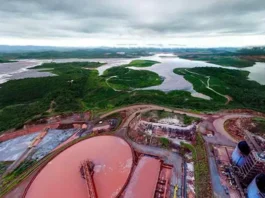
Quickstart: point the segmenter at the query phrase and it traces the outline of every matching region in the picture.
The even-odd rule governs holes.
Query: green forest
[[[222,94],[232,97],[232,100],[229,104],[229,106],[248,108],[264,112],[265,110],[265,86],[253,81],[248,80],[249,71],[231,70],[222,68],[204,67],[195,67],[197,68],[185,69],[175,69],[174,72],[180,75],[183,75],[186,80],[190,81],[193,85],[196,91],[207,95],[214,99],[212,102],[223,103],[226,99],[206,88],[205,83],[206,85],[208,77],[210,77],[210,87]]]
[[[180,58],[192,60],[201,61],[206,61],[206,62],[218,65],[225,66],[230,66],[240,68],[249,67],[254,65],[256,61],[252,60],[245,59],[242,57],[236,56],[235,54],[229,55],[225,55],[205,54],[192,54],[190,55],[183,55],[179,56]]]
[[[150,67],[155,64],[159,63],[160,62],[149,60],[135,60],[131,61],[128,65],[127,63],[126,67],[132,67],[130,66],[137,67]]]
[[[136,88],[141,88],[158,85],[162,83],[163,81],[159,76],[159,75],[153,72],[144,70],[137,70],[129,69],[125,67],[113,67],[104,72],[103,78],[104,77],[109,78],[108,80],[108,84],[112,87],[118,90],[132,90]]]

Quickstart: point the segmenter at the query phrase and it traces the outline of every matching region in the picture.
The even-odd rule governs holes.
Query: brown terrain
[[[264,136],[264,133],[261,132],[265,130],[265,129],[262,129],[259,124],[254,121],[251,117],[243,117],[239,118],[232,118],[226,121],[225,124],[225,128],[228,133],[235,139],[239,141],[244,139],[245,134],[244,131],[248,131],[256,135]]]
[[[240,56],[240,58],[247,60],[258,62],[265,62],[265,56],[263,55],[247,55],[243,56]]]

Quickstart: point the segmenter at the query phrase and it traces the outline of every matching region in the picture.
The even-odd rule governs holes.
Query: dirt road
[[[100,116],[101,119],[106,117],[112,114],[123,111],[127,111],[131,110],[131,111],[135,110],[136,113],[142,110],[164,110],[168,112],[173,112],[179,114],[185,114],[192,117],[198,117],[196,118],[206,119],[207,117],[207,115],[203,114],[189,112],[184,110],[176,110],[161,106],[155,105],[131,105],[133,106],[129,106],[114,110],[109,112],[105,114]]]
[[[239,142],[235,139],[225,130],[224,125],[227,120],[233,118],[238,118],[249,117],[253,117],[250,115],[237,114],[234,114],[230,115],[220,116],[219,118],[214,120],[213,124],[215,128],[216,131],[223,135],[228,139],[235,143],[237,142]]]

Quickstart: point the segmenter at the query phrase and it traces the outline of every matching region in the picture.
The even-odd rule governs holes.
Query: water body
[[[141,70],[146,70],[154,72],[158,74],[165,79],[164,80],[160,85],[144,88],[141,90],[160,90],[166,92],[172,91],[175,90],[183,90],[191,92],[192,96],[202,98],[208,100],[212,99],[211,98],[203,94],[197,92],[193,89],[193,85],[189,82],[185,80],[183,76],[175,74],[173,71],[176,68],[189,68],[203,66],[207,66],[218,67],[218,65],[216,65],[200,61],[193,61],[182,59],[179,58],[173,55],[167,54],[158,54],[154,56],[138,58],[139,59],[152,60],[161,62],[150,67],[129,67],[130,69]],[[109,69],[110,67],[119,66],[114,63],[111,63],[111,65],[107,64],[98,68],[99,74],[101,75],[103,74],[105,70]],[[132,60],[126,60],[126,62],[130,62]],[[122,62],[122,64],[127,64],[124,62]]]
[[[0,84],[9,81],[7,80],[18,79],[38,77],[39,77],[51,76],[54,75],[48,72],[40,72],[37,70],[29,70],[29,68],[39,65],[43,63],[43,61],[39,60],[21,60],[21,61],[9,63],[1,63],[0,66]]]
[[[195,91],[193,88],[192,84],[184,79],[183,76],[175,74],[173,71],[176,68],[210,67],[222,67],[222,66],[209,63],[202,61],[194,61],[183,59],[171,54],[157,54],[152,56],[146,57],[128,59],[120,58],[98,59],[57,59],[51,60],[22,60],[18,62],[12,63],[6,63],[0,64],[0,84],[5,82],[11,79],[17,79],[33,77],[42,77],[54,75],[48,72],[41,72],[37,70],[33,69],[29,70],[28,68],[44,63],[53,62],[63,63],[66,62],[81,62],[92,61],[106,63],[106,64],[98,68],[99,75],[101,75],[108,69],[112,67],[118,66],[130,63],[132,60],[141,59],[148,60],[152,60],[161,62],[150,67],[141,68],[137,67],[130,67],[131,69],[140,70],[147,70],[152,71],[160,75],[164,80],[162,84],[155,86],[144,88],[144,90],[160,90],[166,92],[174,90],[183,90],[188,91],[195,97],[203,98],[208,100],[211,98]],[[249,78],[250,80],[254,80],[261,84],[265,85],[265,63],[256,63],[253,67],[243,68],[242,70],[250,71]],[[234,67],[223,67],[229,69],[239,69]]]
[[[149,87],[143,89],[151,90],[149,89],[161,90],[165,92],[168,92],[174,90],[183,90],[188,91],[192,93],[196,93],[195,92],[191,83],[185,80],[183,76],[174,73],[173,70],[176,68],[190,68],[204,66],[213,66],[218,67],[218,65],[214,65],[209,63],[198,61],[193,61],[177,58],[179,57],[165,57],[155,56],[153,57],[147,57],[149,58],[147,60],[151,59],[159,62],[161,63],[156,64],[151,67],[142,68],[134,67],[130,67],[131,69],[142,70],[147,70],[158,73],[161,76],[165,79],[162,84],[155,86]]]
[[[34,59],[26,60],[18,60],[18,62],[6,63],[0,63],[0,84],[7,82],[9,80],[17,79],[30,78],[34,78],[51,76],[55,76],[55,75],[49,72],[42,72],[41,69],[37,70],[38,69],[28,69],[39,65],[40,65],[44,63],[56,62],[56,63],[77,62],[89,62],[93,61],[98,62],[107,63],[104,68],[104,70],[105,70],[114,66],[118,66],[124,64],[128,64],[132,59],[76,59],[72,58],[74,59],[52,59],[38,60]]]
[[[257,82],[262,85],[265,85],[265,63],[257,62],[254,66],[242,69],[245,70],[246,70],[250,72],[249,77],[248,75],[249,80],[253,80]]]

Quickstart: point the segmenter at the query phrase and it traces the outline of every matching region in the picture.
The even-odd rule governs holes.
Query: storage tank
[[[247,143],[246,141],[242,141],[240,142],[239,142],[237,146],[233,152],[232,155],[232,160],[234,164],[240,167],[243,166],[246,160],[246,159],[250,152],[250,148]]]
[[[247,189],[247,197],[250,198],[261,198],[265,197],[265,174],[262,173],[262,174],[257,175],[249,185]]]

